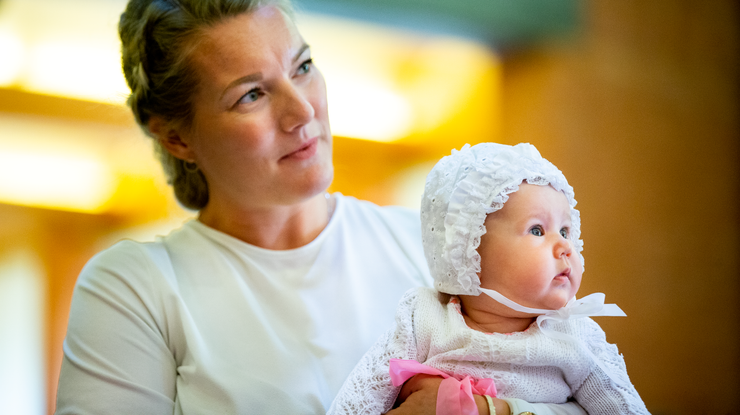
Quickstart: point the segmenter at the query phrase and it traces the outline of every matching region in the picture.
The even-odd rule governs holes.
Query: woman
[[[132,92],[129,103],[139,124],[154,140],[179,202],[200,212],[198,218],[154,243],[122,242],[94,257],[81,272],[74,294],[59,386],[57,413],[324,413],[355,362],[392,322],[397,301],[406,289],[430,282],[422,251],[417,214],[397,208],[386,208],[324,192],[332,180],[331,143],[324,79],[312,63],[310,50],[292,23],[290,6],[280,0],[131,0],[120,22],[124,72]],[[434,379],[419,379],[421,391],[403,410],[434,402]]]

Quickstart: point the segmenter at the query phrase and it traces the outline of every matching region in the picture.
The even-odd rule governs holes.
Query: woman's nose
[[[290,132],[306,124],[312,120],[315,114],[314,108],[301,90],[291,84],[286,86],[281,100],[280,117],[280,126],[285,132]]]

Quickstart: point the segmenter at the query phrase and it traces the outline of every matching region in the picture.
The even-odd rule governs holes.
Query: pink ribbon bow
[[[439,387],[435,413],[439,415],[477,415],[478,411],[473,395],[488,395],[496,398],[497,393],[495,385],[492,379],[476,379],[466,376],[459,380],[437,369],[425,365],[413,360],[391,359],[389,373],[394,386],[400,386],[416,374],[426,374],[440,376],[444,379]]]

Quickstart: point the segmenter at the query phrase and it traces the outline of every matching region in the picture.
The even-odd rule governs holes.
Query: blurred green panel
[[[577,0],[293,0],[299,11],[320,13],[334,15],[429,32],[453,34],[476,38],[498,48],[519,47],[551,37],[566,34],[573,31],[579,23],[581,3]]]

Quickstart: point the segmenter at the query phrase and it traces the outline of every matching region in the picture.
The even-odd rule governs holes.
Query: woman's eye
[[[567,239],[569,236],[569,232],[568,228],[562,228],[560,231],[560,233],[562,237]]]
[[[309,59],[305,61],[298,67],[297,74],[301,75],[310,72],[311,66],[313,62],[312,59]]]
[[[532,228],[531,228],[529,232],[533,235],[536,236],[543,236],[544,233],[542,227],[539,225],[537,225]]]
[[[249,103],[254,102],[261,96],[260,91],[256,88],[255,88],[246,93],[240,100],[239,103]]]

